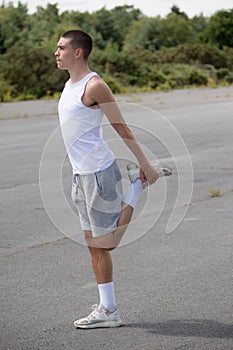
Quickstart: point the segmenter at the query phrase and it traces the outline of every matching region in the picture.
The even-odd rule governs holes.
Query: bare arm
[[[146,180],[151,184],[157,181],[158,175],[154,168],[150,164],[144,154],[141,148],[137,142],[134,135],[127,125],[120,111],[116,101],[108,85],[98,78],[93,78],[88,84],[86,90],[83,100],[84,103],[90,105],[93,103],[98,103],[100,107],[103,111],[113,127],[123,140],[134,155],[138,161],[139,165],[141,169],[141,176],[143,183]]]

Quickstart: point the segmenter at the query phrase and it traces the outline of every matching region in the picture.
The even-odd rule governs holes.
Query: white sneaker
[[[138,165],[134,163],[131,163],[127,165],[128,175],[129,178],[131,183],[134,183],[139,177],[140,179],[140,169]],[[158,177],[168,176],[172,175],[172,168],[169,166],[165,164],[159,163],[154,163],[156,164],[152,164],[157,172],[158,173]]]
[[[93,311],[85,318],[79,319],[74,322],[74,326],[78,328],[86,328],[84,329],[93,328],[103,328],[118,327],[122,325],[122,322],[120,314],[115,308],[115,310],[111,312],[106,309],[102,304],[98,305],[96,304],[92,306]]]

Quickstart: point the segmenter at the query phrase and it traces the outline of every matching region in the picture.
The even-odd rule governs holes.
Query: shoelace
[[[87,316],[87,320],[89,320],[94,317],[98,314],[101,313],[105,313],[106,311],[105,309],[101,309],[97,308],[100,306],[97,304],[93,304],[95,305],[92,305],[91,309],[94,310],[90,313],[91,314]]]

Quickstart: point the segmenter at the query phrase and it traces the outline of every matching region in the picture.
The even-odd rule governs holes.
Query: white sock
[[[98,284],[99,295],[100,297],[100,304],[102,304],[107,310],[112,311],[116,308],[115,298],[114,287],[114,283],[112,282],[108,282],[110,283]]]
[[[143,189],[143,186],[142,181],[139,177],[135,182],[130,184],[126,191],[124,195],[123,202],[129,205],[133,208],[135,208],[137,202]]]

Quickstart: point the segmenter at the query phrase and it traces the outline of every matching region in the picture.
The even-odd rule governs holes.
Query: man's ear
[[[83,57],[83,49],[81,48],[77,48],[75,54],[76,54],[76,58],[79,59]]]

